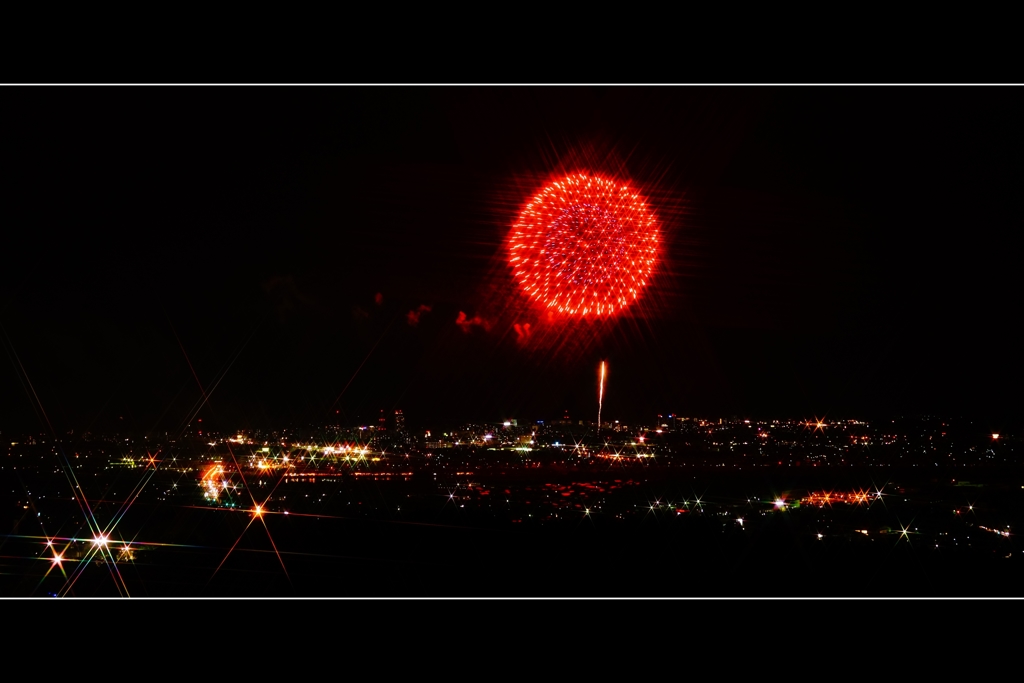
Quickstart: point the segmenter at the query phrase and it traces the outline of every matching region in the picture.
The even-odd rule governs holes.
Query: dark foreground
[[[366,477],[254,487],[249,503],[239,494],[234,508],[204,504],[193,489],[155,499],[159,486],[136,500],[110,535],[108,559],[102,559],[70,501],[47,515],[63,520],[48,538],[62,539],[49,547],[27,513],[11,521],[13,532],[3,541],[0,595],[23,596],[299,596],[1021,596],[1022,552],[1015,533],[1024,511],[1024,474],[1015,470],[973,473],[968,483],[930,472],[857,469],[717,475],[714,471],[668,472],[649,467],[624,468],[587,474],[554,471],[428,480],[374,480]],[[883,491],[866,502],[806,503],[811,492]],[[113,516],[117,505],[96,504],[97,519]],[[267,501],[262,515],[253,514],[251,497]],[[51,562],[55,546],[64,554],[60,567]]]

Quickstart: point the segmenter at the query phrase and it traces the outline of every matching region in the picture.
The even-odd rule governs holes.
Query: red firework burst
[[[657,220],[644,198],[626,183],[584,174],[575,174],[548,184],[523,209],[509,236],[509,262],[520,285],[531,299],[551,312],[580,317],[609,317],[635,302],[649,279],[657,256],[658,238]]]

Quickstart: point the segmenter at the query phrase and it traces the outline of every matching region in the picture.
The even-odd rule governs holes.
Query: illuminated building
[[[411,436],[406,429],[404,415],[401,410],[396,410],[394,415],[395,429],[393,443],[408,446],[412,444],[412,440]]]

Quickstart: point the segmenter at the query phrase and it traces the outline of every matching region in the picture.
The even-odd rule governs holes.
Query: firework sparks
[[[549,311],[573,317],[608,317],[624,309],[637,299],[650,278],[657,254],[658,236],[657,220],[643,197],[627,184],[595,176],[575,174],[549,184],[529,202],[509,235],[509,262],[520,285],[531,299]]]
[[[601,421],[601,415],[603,404],[603,398],[605,378],[605,363],[603,360],[600,365],[599,399],[598,420],[598,428],[600,431]]]

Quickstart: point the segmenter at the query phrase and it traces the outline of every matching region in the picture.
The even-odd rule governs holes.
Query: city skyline
[[[855,420],[702,420],[673,416],[661,425],[600,430],[565,419],[542,425],[510,421],[418,436],[404,430],[404,414],[365,427],[223,434],[194,430],[173,439],[100,434],[8,442],[1,469],[6,551],[2,593],[13,596],[484,596],[608,595],[649,596],[986,596],[1017,593],[1021,552],[1017,540],[1021,491],[1020,434],[983,434],[969,421],[912,418],[871,423]],[[608,571],[645,575],[642,584],[608,586]],[[575,576],[570,585],[549,580],[566,572]]]

